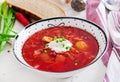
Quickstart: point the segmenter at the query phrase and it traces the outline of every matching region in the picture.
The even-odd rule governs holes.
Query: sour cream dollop
[[[68,40],[63,38],[60,38],[56,39],[48,43],[47,46],[49,48],[57,53],[59,53],[69,51],[72,46],[72,43]]]

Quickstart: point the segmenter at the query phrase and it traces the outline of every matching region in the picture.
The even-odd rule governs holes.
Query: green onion
[[[63,47],[65,47],[65,44],[62,44]]]
[[[62,41],[65,41],[65,39],[63,35],[62,37]]]
[[[56,40],[56,43],[60,42],[58,41],[60,40]]]
[[[0,34],[0,38],[1,37],[13,38],[15,37],[15,35],[5,34]]]
[[[0,53],[2,51],[5,45],[10,38],[14,38],[17,33],[13,31],[13,27],[15,22],[15,13],[14,13],[12,8],[8,6],[6,2],[5,1],[1,3],[0,4]]]
[[[50,45],[46,44],[46,48],[48,48],[48,46]]]
[[[54,40],[58,39],[56,38],[58,37],[54,36]]]
[[[70,49],[70,46],[67,46],[66,48],[67,50]]]

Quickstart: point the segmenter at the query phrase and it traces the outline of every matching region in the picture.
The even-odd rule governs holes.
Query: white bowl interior
[[[77,27],[81,29],[85,30],[94,36],[98,42],[99,46],[99,49],[97,57],[89,64],[92,64],[93,63],[102,56],[105,51],[107,47],[107,39],[105,34],[102,29],[98,26],[94,24],[89,21],[83,19],[71,17],[56,17],[58,18],[53,18],[44,20],[38,21],[28,26],[24,29],[16,36],[13,47],[13,51],[17,59],[23,64],[31,68],[32,68],[31,66],[26,63],[22,56],[22,52],[21,54],[22,50],[21,52],[24,43],[30,36],[36,32],[38,32],[40,30],[53,26],[70,26]],[[70,72],[72,72],[71,70]]]

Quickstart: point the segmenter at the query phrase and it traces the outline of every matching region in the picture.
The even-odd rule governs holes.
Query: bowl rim
[[[85,68],[93,64],[105,54],[107,50],[108,46],[108,40],[107,35],[103,29],[98,25],[97,24],[92,22],[92,21],[86,19],[75,17],[51,17],[53,18],[41,19],[43,20],[38,20],[26,26],[24,26],[26,27],[22,29],[15,37],[13,42],[12,49],[14,55],[18,61],[26,67],[31,68],[29,69],[34,69],[36,71],[46,73],[56,74],[60,73],[58,74],[66,73],[75,72]],[[32,26],[33,25],[37,23],[39,23],[45,21],[54,20],[55,19],[68,19],[81,20],[89,23],[95,26],[100,30],[101,30],[104,35],[106,42],[105,47],[103,51],[100,55],[99,57],[98,57],[93,61],[87,65],[81,68],[73,70],[62,72],[53,72],[49,71],[39,70],[31,66],[29,66],[23,63],[17,56],[17,55],[14,50],[15,41],[16,41],[20,32],[25,30]]]

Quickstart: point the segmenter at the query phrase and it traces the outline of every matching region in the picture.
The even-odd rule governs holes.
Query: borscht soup
[[[39,31],[30,36],[25,42],[22,48],[22,55],[25,61],[31,66],[39,70],[41,70],[51,72],[65,72],[75,70],[83,67],[86,66],[91,63],[93,59],[94,60],[98,53],[99,47],[97,40],[89,33],[88,32],[76,27],[66,26],[53,26],[55,27],[50,27]]]

